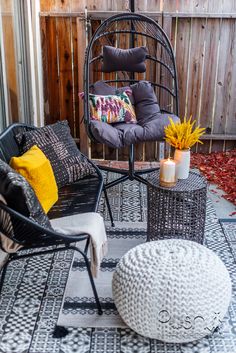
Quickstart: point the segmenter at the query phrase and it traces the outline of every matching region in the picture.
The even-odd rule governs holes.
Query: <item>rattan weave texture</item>
[[[175,187],[171,188],[163,187],[159,185],[159,170],[148,176],[148,183],[147,187],[148,193],[148,224],[147,228],[148,232],[148,241],[161,239],[176,238],[190,240],[203,244],[204,240],[204,234],[206,207],[206,203],[207,183],[204,177],[195,172],[191,171],[188,179],[178,181]]]

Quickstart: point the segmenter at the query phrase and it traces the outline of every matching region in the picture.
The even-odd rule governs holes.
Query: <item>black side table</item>
[[[207,184],[206,179],[198,173],[191,171],[188,179],[178,181],[175,187],[171,188],[163,187],[159,185],[159,170],[149,174],[147,179],[148,181],[147,187],[148,195],[147,236],[147,241],[172,238],[177,238],[195,241],[201,244],[204,242],[204,232],[206,212]]]

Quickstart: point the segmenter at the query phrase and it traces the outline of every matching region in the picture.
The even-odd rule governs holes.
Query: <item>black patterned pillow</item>
[[[0,193],[6,201],[7,205],[16,211],[29,218],[33,220],[39,224],[50,229],[52,229],[50,222],[47,216],[44,212],[36,196],[34,191],[30,185],[25,178],[16,172],[7,164],[4,161],[0,160]]]
[[[37,145],[44,153],[51,163],[57,183],[59,188],[67,184],[72,183],[77,180],[94,173],[95,171],[93,167],[79,151],[70,133],[70,129],[67,121],[59,121],[57,123],[33,130],[21,133],[16,135],[16,138],[21,150],[23,153],[30,149],[33,145]]]

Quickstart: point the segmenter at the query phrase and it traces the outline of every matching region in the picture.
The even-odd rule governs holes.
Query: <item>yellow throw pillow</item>
[[[26,153],[19,157],[12,157],[10,162],[10,166],[14,169],[26,179],[34,190],[37,197],[46,214],[58,199],[58,189],[52,168],[50,162],[46,157],[44,153],[35,145],[29,149]]]

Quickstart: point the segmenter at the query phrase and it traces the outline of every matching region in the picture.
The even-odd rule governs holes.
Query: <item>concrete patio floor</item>
[[[217,188],[217,185],[213,184],[209,184],[208,189],[208,196],[211,200],[215,209],[218,218],[221,219],[232,219],[236,220],[236,214],[232,215],[233,212],[236,212],[236,208],[233,204],[222,197],[222,195],[225,195],[223,191]],[[126,161],[111,161],[99,160],[95,160],[96,164],[103,166],[107,166],[115,168],[126,169],[128,168],[128,162]],[[137,161],[139,162],[135,162],[135,168],[138,169],[143,169],[151,167],[158,167],[160,163],[156,162],[143,162]]]

